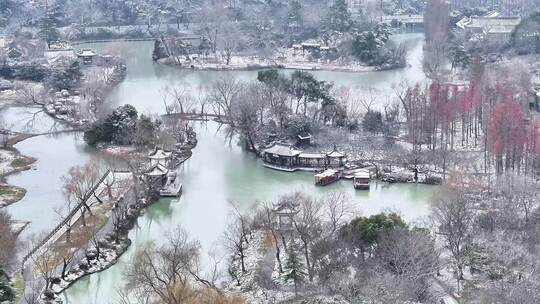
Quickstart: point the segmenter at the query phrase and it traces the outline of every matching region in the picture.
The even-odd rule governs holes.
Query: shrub
[[[48,80],[48,83],[50,87],[57,90],[61,90],[65,89],[69,90],[77,87],[80,83],[81,79],[84,76],[80,70],[80,66],[78,61],[74,61],[66,67],[59,67],[53,70]]]
[[[48,68],[36,62],[33,62],[28,64],[22,65],[14,70],[14,75],[17,79],[24,80],[28,80],[35,81],[39,82],[44,80],[49,72]]]
[[[159,121],[154,122],[149,118],[143,115],[139,119],[137,110],[132,105],[125,105],[117,108],[103,120],[94,124],[93,126],[84,132],[84,140],[89,146],[94,146],[101,142],[114,144],[129,145],[133,144],[142,146],[149,145],[153,143],[160,125]]]
[[[369,110],[365,115],[362,122],[362,126],[364,131],[366,131],[376,133],[380,132],[383,128],[382,114],[378,111],[375,111]]]
[[[9,283],[8,278],[5,272],[0,265],[0,303],[12,303],[15,299],[15,293],[14,291]]]
[[[15,71],[14,70],[12,67],[4,63],[4,64],[0,66],[0,77],[7,79],[12,79],[14,76]]]
[[[292,117],[286,126],[286,132],[289,137],[294,138],[296,139],[297,135],[298,135],[305,132],[311,133],[311,127],[312,127],[311,123],[312,123],[310,119],[306,117],[299,115],[297,115]]]
[[[138,28],[131,28],[133,29],[129,29],[125,32],[125,36],[129,38],[143,38],[147,37],[146,33],[142,30]]]

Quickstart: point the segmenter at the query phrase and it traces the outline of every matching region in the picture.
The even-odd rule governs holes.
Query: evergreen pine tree
[[[60,26],[62,14],[60,8],[57,6],[52,7],[46,6],[44,8],[44,15],[41,19],[39,23],[39,30],[38,35],[44,40],[45,40],[49,48],[53,42],[58,41],[60,37],[60,33],[57,29],[58,26]]]
[[[154,48],[152,56],[152,58],[155,62],[156,61],[160,59],[168,57],[167,54],[166,49],[161,40],[160,39],[156,39],[154,44]]]
[[[15,295],[14,291],[10,285],[9,282],[8,277],[5,272],[2,268],[1,264],[0,266],[0,303],[12,303],[15,299]]]
[[[289,247],[288,255],[285,266],[285,273],[284,278],[285,282],[290,282],[291,280],[294,284],[295,296],[297,296],[298,286],[304,279],[306,274],[304,270],[304,265],[299,256],[296,246],[292,243]]]
[[[296,0],[291,1],[291,2],[289,6],[288,19],[288,26],[289,30],[295,30],[302,27],[303,25],[303,16],[302,12],[303,8],[302,4],[298,1]]]
[[[349,11],[348,6],[345,0],[335,0],[333,4],[330,8],[327,18],[327,25],[329,30],[340,32],[348,32],[351,28],[353,23],[351,17],[351,15]]]

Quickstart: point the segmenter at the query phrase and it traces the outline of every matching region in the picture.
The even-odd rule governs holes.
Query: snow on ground
[[[228,290],[241,293],[247,303],[260,304],[290,303],[319,304],[348,304],[348,302],[340,296],[336,295],[326,295],[322,289],[317,286],[317,282],[312,283],[304,282],[299,288],[299,292],[298,297],[295,296],[293,283],[285,281],[276,261],[276,252],[273,240],[270,234],[263,230],[256,230],[251,238],[247,249],[245,253],[246,256],[244,260],[246,269],[246,273],[240,275],[240,287],[233,278],[228,284]],[[287,254],[280,244],[280,257],[284,267],[287,259]],[[240,273],[240,261],[236,261],[235,265]],[[298,258],[303,259],[301,253]]]
[[[131,146],[130,146],[108,145],[110,146],[103,147],[101,150],[105,153],[115,156],[124,156],[129,155],[135,152],[136,148],[132,146]]]
[[[351,72],[367,72],[376,70],[376,67],[364,65],[358,62],[350,62],[332,61],[320,59],[312,59],[309,54],[303,54],[300,52],[294,53],[292,49],[281,50],[279,57],[266,58],[261,56],[238,55],[231,55],[227,64],[227,56],[220,54],[204,57],[191,56],[191,60],[188,60],[184,57],[168,58],[160,61],[164,63],[176,65],[185,68],[189,68],[199,70],[242,70],[268,68],[277,67],[286,69],[303,70],[321,70]]]

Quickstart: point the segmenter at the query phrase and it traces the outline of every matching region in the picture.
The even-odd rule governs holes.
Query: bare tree
[[[243,87],[231,107],[232,112],[231,113],[230,119],[236,131],[238,131],[247,142],[247,148],[251,151],[258,153],[256,143],[258,140],[259,130],[264,124],[265,101],[260,89],[260,85],[255,84]]]
[[[225,61],[226,65],[230,65],[233,54],[238,51],[240,46],[240,40],[243,36],[241,32],[237,23],[230,23],[230,22],[223,25],[222,32],[218,39],[218,47],[222,49],[221,53],[223,58]]]
[[[224,234],[225,245],[232,254],[233,258],[233,261],[240,261],[240,269],[243,274],[247,271],[245,263],[247,247],[251,238],[251,219],[246,215],[240,212],[234,204],[231,213],[232,219],[227,228]]]
[[[322,231],[322,223],[321,218],[322,208],[322,204],[312,198],[301,193],[297,192],[291,198],[300,204],[300,212],[294,217],[293,222],[296,231],[302,244],[302,250],[306,263],[306,267],[308,271],[308,276],[310,281],[313,281],[314,275],[314,270],[315,266],[311,259],[311,248],[316,239],[320,238]]]
[[[435,241],[427,229],[419,229],[397,228],[389,231],[383,234],[379,237],[378,244],[375,255],[379,263],[394,275],[406,280],[416,296],[414,300],[424,302],[430,298],[430,290],[432,281],[439,270],[439,253],[435,246]]]
[[[444,242],[445,246],[451,254],[455,266],[458,291],[459,293],[460,283],[463,279],[463,274],[465,263],[466,247],[472,240],[472,233],[474,218],[473,206],[471,200],[467,198],[465,194],[454,189],[441,192],[432,204],[431,215],[437,228],[437,234],[441,237]]]
[[[194,112],[195,108],[196,100],[190,95],[191,88],[186,85],[178,85],[180,86],[173,87],[165,86],[162,91],[163,100],[167,114],[178,113],[182,114]]]
[[[193,264],[198,263],[200,245],[196,242],[190,241],[185,231],[178,229],[173,234],[168,237],[168,244],[158,247],[151,245],[136,253],[132,263],[126,274],[129,288],[134,291],[138,290],[141,291],[162,303],[170,304],[183,303],[188,299],[193,296],[193,292],[189,283],[189,270]]]
[[[45,90],[43,86],[39,84],[27,83],[23,85],[17,86],[17,91],[21,96],[24,99],[23,102],[39,105],[43,105],[47,103],[47,95],[45,94]]]
[[[16,236],[12,230],[12,223],[11,216],[4,210],[0,208],[0,269],[4,268],[11,264],[13,260],[15,254],[15,250]]]
[[[45,289],[49,288],[53,279],[55,275],[55,270],[59,263],[61,258],[55,250],[51,250],[47,247],[41,247],[46,250],[40,254],[33,257],[34,269],[37,273],[43,280],[45,283]]]
[[[85,218],[85,213],[88,212],[92,215],[91,209],[88,201],[92,194],[93,194],[94,188],[97,184],[101,176],[99,168],[95,163],[89,163],[83,166],[76,166],[71,168],[66,176],[63,177],[64,184],[63,187],[65,197],[68,202],[71,202],[72,206],[75,207],[80,204],[82,204],[82,217],[83,225],[86,225]]]
[[[63,223],[65,231],[65,241],[69,243],[70,241],[71,243],[71,232],[73,221],[72,211],[75,206],[74,202],[71,200],[66,200],[65,204],[58,206],[53,209],[56,214],[61,222]]]
[[[233,105],[236,101],[238,96],[242,90],[243,84],[233,77],[228,77],[226,78],[222,78],[214,82],[209,89],[209,101],[212,106],[216,115],[223,115],[227,117],[231,117],[233,110]]]
[[[283,267],[281,259],[281,250],[279,244],[279,239],[280,235],[278,229],[279,229],[276,216],[271,205],[263,204],[262,207],[262,216],[261,214],[263,228],[269,231],[272,236],[273,241],[276,253],[276,260],[278,264],[278,268],[280,273],[284,272],[283,271]]]
[[[127,272],[126,277],[128,281],[128,294],[146,294],[151,302],[157,301],[161,303],[171,304],[184,303],[194,303],[200,297],[212,292],[222,296],[221,292],[212,282],[202,278],[197,272],[199,265],[200,246],[198,242],[189,240],[186,232],[178,228],[171,235],[167,236],[167,242],[162,246],[158,247],[152,244],[137,252]],[[196,289],[192,284],[193,280],[203,285],[203,289]]]
[[[447,46],[447,41],[449,32],[448,28],[449,24],[449,4],[443,0],[433,0],[427,2],[424,18],[425,18],[425,31],[426,45],[424,55],[424,70],[426,71],[427,75],[435,79],[440,79],[444,65]]]
[[[362,107],[364,108],[365,112],[369,112],[373,110],[372,109],[373,105],[377,103],[377,98],[381,95],[379,91],[377,89],[370,87],[366,87],[368,88],[362,88],[361,91],[362,92],[361,96],[359,96],[357,100]]]
[[[531,213],[539,207],[539,204],[537,196],[539,189],[538,183],[528,176],[522,176],[509,173],[507,176],[502,178],[497,182],[498,188],[508,204],[513,205],[521,211],[521,215],[517,218],[524,218],[524,224],[530,224]]]
[[[324,208],[324,212],[325,216],[329,219],[330,226],[331,228],[330,235],[333,235],[340,228],[347,216],[351,214],[351,207],[346,198],[344,193],[340,192],[333,192],[326,196],[323,202]]]

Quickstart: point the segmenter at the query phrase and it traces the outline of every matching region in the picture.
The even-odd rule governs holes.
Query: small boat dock
[[[177,197],[181,195],[183,186],[177,176],[177,172],[171,170],[170,168],[175,166],[172,160],[172,152],[161,149],[156,147],[154,151],[147,157],[150,159],[150,168],[147,169],[145,173],[145,177],[148,182],[156,187],[155,189],[160,189],[159,192],[160,196],[165,197]]]
[[[179,197],[181,194],[183,185],[180,183],[174,183],[164,186],[160,191],[160,196],[165,197]]]
[[[177,197],[181,195],[183,185],[182,185],[176,177],[176,172],[170,172],[167,176],[167,180],[163,186],[160,190],[160,196],[165,197]]]

